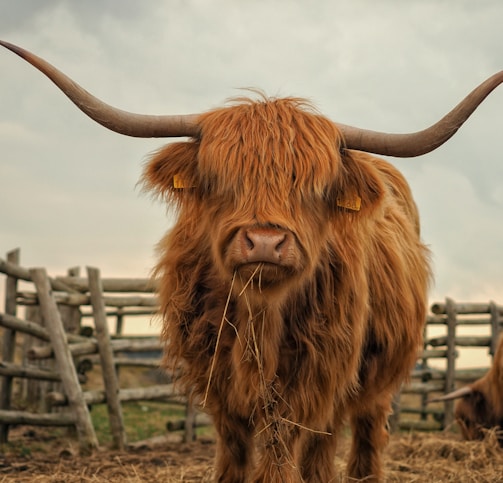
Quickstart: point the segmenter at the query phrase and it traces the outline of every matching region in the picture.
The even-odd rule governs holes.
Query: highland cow
[[[260,95],[203,114],[182,116],[147,116],[123,112],[99,101],[43,60],[18,47],[2,43],[50,77],[82,111],[109,129],[132,136],[147,137],[189,136],[188,140],[164,146],[147,164],[143,177],[144,187],[177,207],[177,223],[159,244],[159,261],[154,273],[158,279],[165,348],[164,364],[169,370],[182,368],[181,384],[213,417],[218,436],[216,475],[217,482],[329,482],[335,480],[334,455],[339,431],[348,417],[353,437],[348,466],[348,476],[377,482],[382,476],[381,455],[387,440],[386,425],[393,395],[408,375],[421,345],[430,273],[427,250],[420,239],[418,213],[406,180],[392,165],[367,153],[404,157],[417,156],[435,149],[450,137],[503,78],[502,74],[491,77],[439,122],[422,132],[402,135],[378,133],[335,123],[316,112],[308,103],[298,98],[270,99]]]
[[[455,409],[455,418],[459,425],[463,436],[467,440],[479,440],[484,438],[487,430],[496,430],[499,443],[503,448],[503,334],[499,340],[492,364],[488,372],[482,377],[471,384],[451,392],[441,397],[433,398],[430,402],[448,401],[458,399]]]

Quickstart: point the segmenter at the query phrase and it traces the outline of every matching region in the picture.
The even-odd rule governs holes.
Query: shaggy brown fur
[[[484,438],[487,429],[498,428],[498,441],[503,448],[503,334],[499,340],[497,348],[491,368],[483,377],[474,382],[471,386],[472,392],[458,401],[456,405],[455,414],[456,419],[460,425],[464,438],[468,440],[475,440]]]
[[[182,382],[201,402],[214,419],[219,436],[216,472],[218,482],[329,482],[335,480],[334,459],[337,434],[345,417],[349,418],[354,436],[348,467],[349,476],[377,482],[381,477],[381,453],[387,441],[386,423],[393,394],[407,376],[421,344],[429,277],[428,252],[420,240],[418,214],[406,181],[396,169],[384,161],[362,152],[346,150],[340,133],[330,121],[316,113],[303,100],[289,98],[245,101],[201,115],[201,138],[168,145],[152,157],[144,172],[145,187],[178,206],[178,222],[159,245],[160,257],[155,274],[160,280],[160,300],[164,321],[162,337],[166,345],[164,364],[170,369],[183,367]],[[294,239],[288,256],[277,264],[240,262],[235,240],[242,227],[284,232]],[[354,200],[361,197],[360,211],[345,207],[338,200]],[[182,179],[186,188],[174,189],[173,177]]]

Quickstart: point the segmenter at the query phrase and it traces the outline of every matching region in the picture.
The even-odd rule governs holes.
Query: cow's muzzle
[[[230,272],[238,272],[241,278],[247,280],[253,278],[260,279],[264,286],[275,286],[301,273],[304,267],[302,251],[296,237],[292,231],[275,225],[248,225],[237,228],[225,249],[224,262]]]
[[[235,261],[239,265],[261,263],[279,265],[290,264],[295,257],[295,239],[293,234],[288,230],[279,228],[263,227],[244,227],[239,229],[231,243],[231,249],[233,253]]]
[[[284,286],[287,281],[297,277],[302,273],[304,267],[302,251],[295,235],[288,229],[270,225],[252,225],[239,228],[230,241],[226,251],[226,264],[230,271],[238,274],[240,281],[247,286],[260,288],[259,292],[276,287]],[[252,283],[255,279],[256,284]]]
[[[261,262],[266,263],[279,264],[284,260],[291,249],[292,239],[287,231],[275,229],[251,228],[239,230],[236,241],[239,245],[239,249],[243,263],[250,263]]]

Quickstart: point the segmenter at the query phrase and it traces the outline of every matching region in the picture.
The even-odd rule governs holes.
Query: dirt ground
[[[50,434],[42,434],[29,431],[20,437],[26,438],[21,448],[31,448],[26,453],[5,449],[0,455],[0,482],[60,483],[113,482],[142,483],[153,482],[162,483],[212,482],[212,466],[215,450],[214,440],[207,438],[188,444],[178,444],[148,445],[124,452],[101,450],[88,457],[79,456],[75,444],[61,439],[51,438]],[[413,433],[392,436],[385,455],[386,482],[406,483],[419,482],[494,483],[503,481],[503,451],[498,445],[494,434],[489,433],[485,441],[477,442],[462,442],[456,434],[438,434]],[[342,475],[349,442],[342,440],[335,463]],[[342,476],[338,481],[343,482]]]

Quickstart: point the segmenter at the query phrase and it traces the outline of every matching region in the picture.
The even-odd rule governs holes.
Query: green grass
[[[168,434],[166,427],[167,421],[174,421],[185,418],[185,407],[181,405],[154,401],[141,401],[139,402],[125,402],[121,403],[127,441],[131,443],[148,439],[154,437]],[[57,447],[58,451],[68,443],[70,446],[77,441],[75,431],[69,428],[57,427],[42,427],[20,426],[16,430],[14,426],[11,431],[8,444],[0,445],[0,453],[10,454],[20,457],[28,457],[36,453],[43,453],[53,450]],[[92,406],[90,414],[100,447],[111,447],[113,442],[112,434],[110,428],[108,412],[105,403]],[[204,427],[195,429],[198,436],[212,436],[212,428]]]
[[[130,402],[122,403],[122,410],[125,429],[128,441],[132,442],[166,434],[166,423],[170,420],[182,419],[185,414],[185,409],[181,406],[159,402],[145,401],[139,402]],[[106,445],[112,442],[112,437],[110,429],[107,407],[103,404],[92,406],[91,416],[97,437],[100,445]]]

